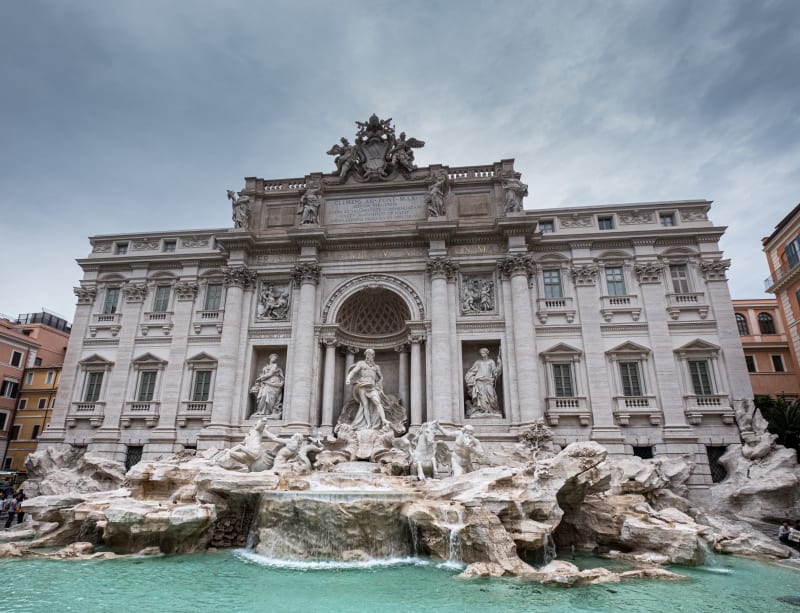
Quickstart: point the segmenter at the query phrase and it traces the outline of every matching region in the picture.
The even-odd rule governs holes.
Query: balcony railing
[[[614,413],[618,423],[623,426],[628,426],[632,416],[641,416],[649,419],[650,425],[660,425],[662,417],[660,409],[657,404],[657,400],[655,396],[618,396],[613,399],[615,404]]]
[[[708,315],[709,307],[705,299],[705,294],[702,292],[695,292],[691,293],[670,293],[666,295],[667,301],[667,310],[673,320],[678,319],[681,311],[697,311],[701,319],[705,319]]]
[[[638,321],[641,314],[641,308],[637,295],[620,295],[618,296],[601,296],[601,312],[604,318],[607,322],[611,321],[614,313],[630,313],[633,320]]]
[[[591,424],[591,414],[587,406],[586,397],[546,397],[546,413],[549,425],[553,426],[557,426],[560,418],[565,417],[577,418],[579,422],[582,426],[587,426]]]
[[[712,394],[710,395],[688,395],[684,397],[687,420],[691,425],[699,425],[705,417],[710,417],[714,416],[719,417],[724,424],[734,424],[734,412],[731,406],[730,399],[727,394]]]
[[[89,420],[92,427],[98,427],[102,425],[105,408],[105,401],[77,401],[72,403],[72,407],[67,417],[66,423],[68,427],[75,427],[78,420]]]
[[[800,261],[793,264],[786,263],[775,270],[772,275],[768,276],[764,281],[765,290],[767,290],[774,285],[786,277],[791,273],[799,268],[800,268]]]
[[[173,312],[166,312],[158,311],[156,312],[145,312],[143,316],[143,321],[140,325],[141,330],[141,334],[146,336],[151,329],[160,329],[166,336],[171,332],[173,325]]]
[[[572,297],[560,297],[556,298],[541,298],[537,299],[537,316],[541,324],[546,323],[549,315],[562,314],[566,316],[568,323],[572,323],[575,315],[575,310]]]
[[[185,427],[188,419],[202,419],[204,423],[210,423],[212,408],[213,404],[212,401],[182,401],[181,408],[177,417],[177,422],[179,427]]]
[[[123,427],[129,427],[134,419],[144,419],[148,427],[154,427],[158,421],[160,401],[128,401],[125,404],[121,422]]]

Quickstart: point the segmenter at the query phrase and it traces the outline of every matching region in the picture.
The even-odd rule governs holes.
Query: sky
[[[733,298],[761,298],[768,271],[760,241],[800,200],[800,1],[726,0],[383,1],[289,2],[219,0],[94,0],[5,0],[0,11],[0,312],[12,316],[45,308],[72,319],[76,303],[72,290],[83,275],[75,260],[89,254],[88,235],[227,227],[231,225],[226,189],[242,190],[245,175],[278,179],[334,170],[328,148],[374,112],[427,144],[416,155],[417,164],[481,165],[512,157],[529,188],[526,209],[703,198],[714,201],[709,219],[728,228],[720,246],[733,262],[728,281]]]

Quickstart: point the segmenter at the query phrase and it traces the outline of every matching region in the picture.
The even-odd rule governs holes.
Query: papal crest
[[[426,143],[414,138],[407,138],[405,133],[401,132],[398,138],[395,134],[395,128],[391,124],[391,118],[383,120],[374,114],[365,122],[355,122],[358,128],[355,143],[351,145],[347,138],[342,137],[339,144],[335,144],[326,154],[335,155],[336,172],[332,173],[340,178],[340,182],[344,182],[351,175],[359,181],[389,180],[399,173],[408,178],[415,168],[413,148],[421,148]]]

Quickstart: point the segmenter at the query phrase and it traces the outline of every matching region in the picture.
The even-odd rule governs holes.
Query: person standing
[[[789,542],[790,526],[788,521],[784,521],[782,525],[779,527],[778,536],[780,541],[786,544]]]
[[[10,528],[13,521],[14,515],[16,514],[19,507],[19,503],[15,494],[11,500],[8,505],[8,515],[5,526],[6,529]]]
[[[23,502],[25,498],[24,492],[21,490],[17,492],[17,507],[16,511],[17,519],[17,524],[21,524],[23,522],[25,513],[23,509]]]

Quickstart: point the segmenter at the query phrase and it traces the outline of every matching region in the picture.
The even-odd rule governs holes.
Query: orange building
[[[736,321],[744,352],[748,372],[754,395],[767,395],[772,397],[785,396],[788,400],[800,398],[800,378],[797,364],[790,347],[777,300],[772,298],[745,300],[732,300]]]
[[[766,291],[775,294],[778,306],[778,312],[788,339],[789,347],[795,364],[799,364],[800,348],[800,204],[779,222],[770,236],[761,240],[771,274],[765,281]]]
[[[0,317],[0,452],[5,456],[9,434],[12,426],[14,411],[25,368],[29,365],[33,365],[39,345],[25,334],[22,330],[11,321]]]

